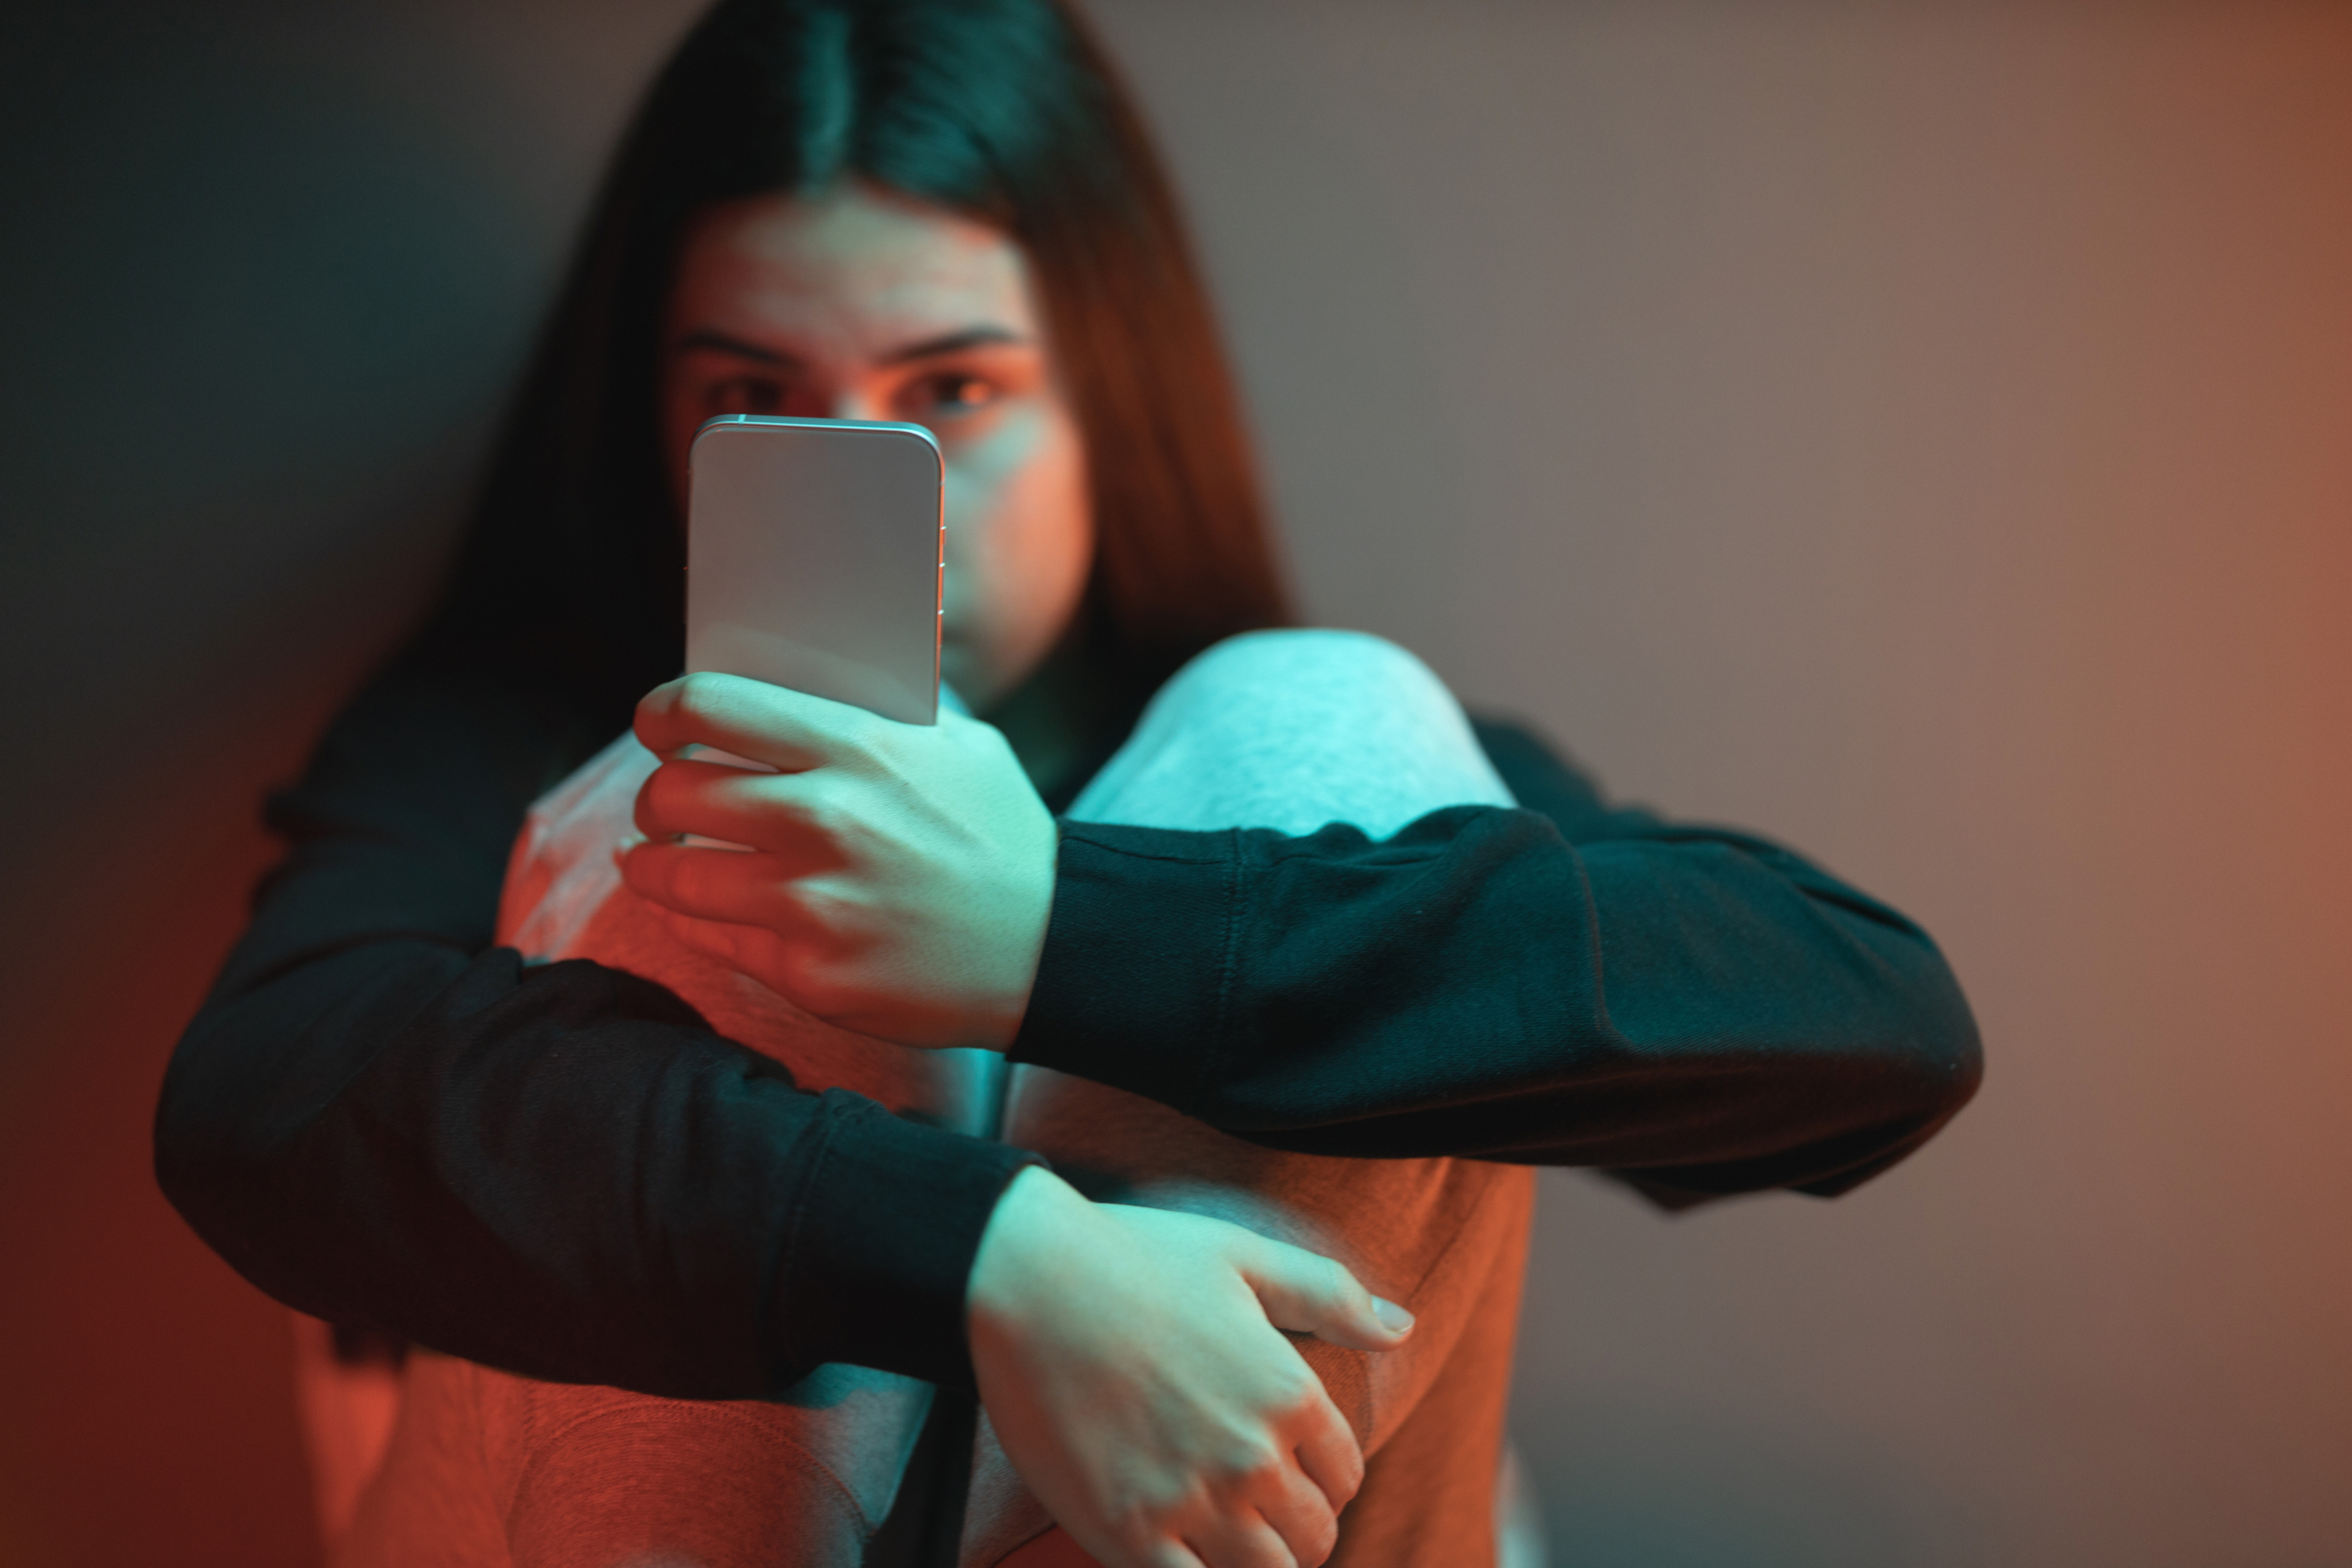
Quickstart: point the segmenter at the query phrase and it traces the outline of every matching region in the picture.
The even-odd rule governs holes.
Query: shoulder
[[[609,695],[545,678],[493,660],[471,660],[436,650],[432,655],[406,653],[380,669],[331,719],[315,747],[299,786],[278,798],[276,814],[300,816],[306,807],[333,814],[431,808],[436,801],[478,801],[502,819],[520,810],[607,743],[629,722],[630,705]]]

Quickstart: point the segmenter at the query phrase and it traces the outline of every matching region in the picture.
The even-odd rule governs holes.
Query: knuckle
[[[636,800],[636,815],[639,828],[651,831],[648,817],[657,819],[677,809],[682,781],[673,765],[665,764],[654,770],[640,788]]]
[[[682,677],[676,688],[672,707],[676,715],[698,726],[710,724],[722,716],[727,707],[728,679],[709,672],[696,672]]]
[[[1102,1521],[1110,1538],[1137,1561],[1153,1563],[1164,1561],[1160,1554],[1166,1543],[1168,1517],[1177,1508],[1154,1505],[1139,1498],[1129,1498],[1109,1510]]]
[[[1322,1390],[1322,1382],[1304,1359],[1294,1355],[1287,1364],[1272,1372],[1271,1392],[1277,1408],[1288,1418],[1294,1421],[1311,1413],[1319,1406]]]
[[[1269,1439],[1259,1435],[1237,1441],[1225,1452],[1219,1466],[1219,1479],[1229,1487],[1236,1485],[1249,1488],[1278,1478],[1286,1468],[1286,1453]]]
[[[648,787],[639,791],[632,804],[631,818],[633,828],[650,841],[657,841],[662,833],[659,800]]]
[[[818,771],[800,776],[789,810],[791,815],[806,827],[828,838],[837,836],[845,825],[848,812],[840,789],[834,779]]]
[[[674,680],[655,686],[639,698],[634,709],[633,727],[642,735],[649,725],[658,724],[663,715],[676,703],[679,681]]]
[[[793,884],[784,894],[793,916],[798,921],[812,944],[837,940],[845,923],[845,912],[839,898],[818,880],[805,880]]]

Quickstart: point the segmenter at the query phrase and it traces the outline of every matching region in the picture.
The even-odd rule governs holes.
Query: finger
[[[803,775],[753,774],[728,766],[693,760],[672,760],[656,768],[639,788],[634,805],[634,823],[640,833],[658,841],[690,833],[785,854],[801,872],[840,863],[814,820],[821,810],[818,787]]]
[[[1157,1543],[1139,1561],[1148,1568],[1210,1568],[1190,1546],[1181,1542],[1169,1541]]]
[[[781,929],[794,929],[802,924],[799,908],[786,894],[787,875],[768,853],[748,853],[650,841],[638,843],[617,857],[624,883],[640,896],[674,912],[700,919]]]
[[[1302,1475],[1314,1483],[1334,1511],[1343,1507],[1360,1490],[1366,1466],[1358,1437],[1327,1394],[1321,1409],[1310,1414],[1306,1429],[1299,1436],[1295,1450]]]
[[[1293,1554],[1281,1534],[1255,1509],[1245,1506],[1245,1513],[1222,1517],[1187,1529],[1184,1542],[1207,1568],[1300,1568],[1300,1560]]]
[[[1318,1568],[1328,1556],[1338,1539],[1337,1511],[1343,1500],[1329,1498],[1319,1485],[1300,1469],[1286,1467],[1276,1488],[1258,1500],[1259,1511],[1268,1526],[1277,1534],[1299,1568]]]
[[[637,706],[634,727],[642,744],[658,755],[669,757],[689,745],[709,746],[788,771],[799,771],[837,761],[874,726],[887,722],[859,708],[740,676],[698,671],[654,688]]]
[[[1337,1260],[1277,1242],[1265,1240],[1241,1259],[1241,1269],[1276,1327],[1312,1334],[1331,1343],[1357,1350],[1385,1351],[1401,1344],[1412,1327],[1412,1315],[1400,1307],[1374,1297]]]

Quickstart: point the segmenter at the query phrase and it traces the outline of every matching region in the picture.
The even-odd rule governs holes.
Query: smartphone
[[[941,453],[930,432],[915,424],[729,415],[704,423],[690,446],[686,668],[740,674],[854,706],[903,723],[937,723],[944,534]]]

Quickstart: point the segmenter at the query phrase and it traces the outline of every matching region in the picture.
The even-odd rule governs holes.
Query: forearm
[[[670,993],[617,972],[576,963],[526,972],[502,949],[476,958],[433,942],[388,939],[320,956],[246,993],[216,999],[193,1025],[169,1072],[156,1130],[159,1179],[198,1233],[265,1291],[307,1311],[546,1379],[603,1383],[678,1396],[756,1397],[782,1388],[819,1361],[851,1361],[949,1382],[968,1380],[961,1324],[963,1281],[995,1197],[1024,1155],[904,1122],[855,1095],[801,1093],[765,1059],[715,1037]]]
[[[1833,1191],[1899,1157],[1958,1107],[1976,1081],[1974,1027],[1940,957],[1917,927],[1786,852],[1742,834],[1682,828],[1603,804],[1590,782],[1521,728],[1468,722],[1438,680],[1402,649],[1357,634],[1298,631],[1229,640],[1174,677],[1065,822],[1051,921],[1013,1057],[1131,1090],[1256,1142],[1307,1152],[1378,1156],[1439,1155],[1614,1166],[1700,1193],[1790,1184]]]
[[[259,893],[251,925],[174,1055],[155,1125],[158,1177],[194,1227],[257,1285],[305,1311],[542,1377],[731,1397],[764,1396],[815,1361],[835,1358],[962,1381],[962,1277],[994,1197],[1024,1155],[892,1118],[866,1100],[802,1093],[768,1060],[719,1037],[668,990],[589,963],[529,968],[492,942],[503,869],[527,803],[609,737],[620,718],[537,687],[467,671],[386,674],[336,720],[300,785],[271,803],[270,822],[293,846]]]
[[[1067,827],[1052,935],[1015,1057],[1118,1084],[1269,1146],[1359,1155],[1455,1155],[1636,1169],[1668,1186],[1707,1193],[1787,1185],[1837,1191],[1914,1147],[1968,1098],[1977,1072],[1975,1031],[1942,960],[1916,930],[1786,853],[1732,835],[1673,831],[1571,848],[1547,820],[1522,811],[1465,810],[1438,813],[1382,844],[1339,827],[1303,838]]]

